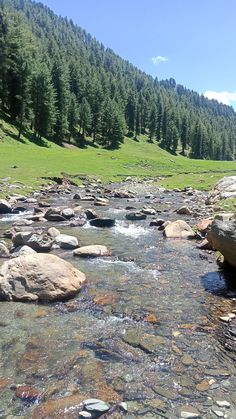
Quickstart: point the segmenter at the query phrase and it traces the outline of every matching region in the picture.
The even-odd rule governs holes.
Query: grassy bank
[[[138,142],[131,139],[126,138],[124,144],[119,150],[111,151],[89,146],[85,149],[73,148],[63,148],[45,141],[44,147],[36,145],[23,136],[21,143],[16,140],[17,129],[5,121],[0,121],[0,186],[2,195],[6,193],[4,186],[5,183],[15,184],[19,181],[21,190],[26,192],[46,182],[45,178],[60,176],[64,172],[73,175],[80,175],[84,174],[98,177],[104,181],[119,181],[129,176],[140,178],[152,177],[157,178],[158,184],[169,188],[190,186],[202,189],[209,189],[217,180],[226,175],[236,175],[236,169],[235,162],[221,162],[193,160],[180,156],[173,156],[160,148],[155,144],[148,143],[145,136],[140,137]]]

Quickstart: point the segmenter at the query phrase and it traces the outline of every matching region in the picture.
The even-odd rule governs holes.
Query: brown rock
[[[65,419],[78,419],[79,413],[82,409],[81,410],[81,405],[82,401],[87,399],[88,395],[81,393],[55,400],[50,400],[41,404],[33,410],[32,415],[32,419],[56,419],[60,418]]]
[[[199,232],[204,234],[207,233],[207,232],[213,221],[208,218],[206,219],[204,219],[200,220],[196,227]]]
[[[43,392],[35,388],[27,386],[20,386],[16,388],[16,397],[32,402],[35,402],[41,400],[43,396]]]
[[[31,254],[33,255],[20,256],[4,263],[0,270],[0,297],[10,301],[51,301],[63,299],[71,297],[77,294],[86,278],[84,274],[76,269],[69,263],[54,255],[46,254]]]
[[[107,294],[102,294],[97,296],[93,299],[94,303],[100,305],[110,305],[115,303],[119,300],[119,296],[117,294],[113,293],[105,293]]]

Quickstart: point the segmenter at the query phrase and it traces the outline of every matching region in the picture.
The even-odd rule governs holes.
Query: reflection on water
[[[231,273],[225,277],[217,268],[213,255],[205,254],[203,259],[194,242],[164,239],[161,232],[154,228],[149,228],[150,218],[141,222],[129,222],[125,220],[125,213],[120,211],[116,227],[109,229],[65,227],[60,226],[60,231],[77,236],[81,245],[104,244],[112,250],[113,257],[101,259],[74,259],[71,251],[54,250],[56,254],[70,261],[87,275],[87,284],[76,298],[68,302],[42,306],[3,302],[0,306],[1,357],[0,392],[1,403],[0,417],[30,417],[35,405],[23,403],[9,386],[1,385],[6,377],[11,384],[25,384],[44,391],[45,400],[57,399],[79,393],[112,401],[122,399],[128,402],[130,417],[156,417],[179,418],[181,406],[190,405],[198,409],[200,418],[214,418],[214,410],[229,414],[228,418],[236,418],[235,391],[236,380],[234,362],[223,349],[218,337],[219,317],[232,310],[232,287],[229,281]],[[109,207],[109,216],[117,218],[117,207],[113,213],[112,206],[126,207],[128,201],[117,200]],[[177,202],[180,198],[178,194],[164,197],[162,204],[171,199]],[[221,407],[216,403],[220,400],[229,401],[230,408]],[[107,211],[99,208],[100,214]],[[10,227],[4,222],[4,228]],[[66,205],[70,204],[68,196]]]

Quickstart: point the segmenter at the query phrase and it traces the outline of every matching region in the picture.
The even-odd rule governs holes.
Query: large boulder
[[[66,299],[75,295],[80,289],[86,278],[84,274],[75,268],[69,263],[54,255],[48,254],[31,254],[33,255],[21,256],[5,262],[0,269],[0,298],[10,301],[22,301],[26,302],[35,301],[40,301],[47,302]]]
[[[206,204],[213,204],[218,201],[223,199],[232,198],[236,198],[236,176],[232,176],[228,177],[225,177],[218,181],[214,187],[214,188],[209,194],[206,200]]]
[[[217,250],[221,252],[224,257],[224,260],[234,267],[236,267],[236,221],[223,222],[215,219],[207,236],[207,237],[211,245]]]
[[[195,234],[191,227],[184,221],[182,220],[178,220],[173,222],[172,222],[167,225],[166,226],[163,232],[163,235],[168,238],[190,239],[192,239],[195,237]]]

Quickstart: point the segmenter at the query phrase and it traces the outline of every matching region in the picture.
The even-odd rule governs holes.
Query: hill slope
[[[207,99],[179,85],[172,79],[160,82],[147,75],[102,45],[71,21],[57,16],[48,8],[39,3],[35,3],[29,0],[0,0],[0,105],[3,111],[8,113],[12,121],[18,124],[18,138],[29,129],[33,130],[36,141],[40,142],[43,136],[59,144],[66,140],[84,146],[87,137],[91,137],[94,143],[113,149],[118,147],[123,141],[125,133],[134,138],[141,134],[145,134],[150,142],[157,142],[162,148],[174,153],[181,147],[183,155],[187,153],[195,159],[233,160],[235,156],[236,128],[236,115],[232,108]],[[131,153],[136,145],[134,141]]]

